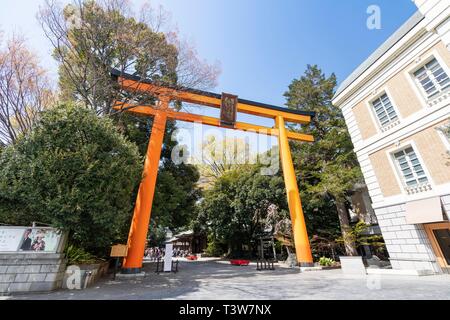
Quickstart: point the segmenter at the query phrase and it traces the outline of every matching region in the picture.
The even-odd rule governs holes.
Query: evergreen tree
[[[174,33],[167,34],[157,28],[161,23],[160,18],[153,15],[150,7],[143,7],[140,17],[134,16],[129,3],[125,1],[107,0],[101,2],[89,0],[73,1],[62,8],[54,0],[49,0],[40,12],[39,18],[45,32],[54,47],[54,56],[59,64],[59,86],[62,100],[74,101],[93,110],[100,116],[111,116],[119,130],[132,141],[137,144],[141,156],[145,157],[152,126],[152,118],[114,112],[111,107],[116,100],[148,104],[154,104],[156,98],[150,94],[124,92],[111,76],[111,69],[115,68],[123,72],[128,72],[159,84],[185,86],[194,83],[201,86],[213,85],[217,72],[215,68],[199,61],[193,49],[180,46]],[[178,143],[170,138],[176,127],[175,121],[168,121],[166,128],[162,154],[162,159],[157,181],[152,218],[156,222],[172,228],[185,226],[189,222],[198,193],[195,184],[198,179],[198,174],[195,167],[183,164],[176,166],[170,159],[171,150]],[[140,179],[136,179],[135,194],[136,196]],[[195,67],[191,64],[197,61]],[[174,105],[179,108],[179,104]]]
[[[127,233],[123,231],[128,229],[132,211],[133,189],[142,169],[140,158],[136,145],[118,133],[111,120],[107,118],[99,118],[92,110],[72,105],[61,105],[42,113],[41,119],[36,126],[29,134],[18,139],[16,144],[6,147],[0,154],[0,222],[16,225],[29,225],[34,221],[50,224],[70,232],[70,242],[92,253],[102,256],[107,254],[110,246],[116,241],[125,241]]]
[[[243,256],[243,246],[247,246],[255,252],[259,237],[267,225],[268,216],[272,207],[275,205],[281,216],[286,218],[289,216],[283,179],[278,176],[266,176],[260,174],[260,166],[256,166],[244,168],[240,167],[226,171],[216,179],[211,189],[207,190],[199,206],[195,229],[208,231],[209,235],[208,239],[210,244],[217,246],[223,245],[228,252],[229,256]]]
[[[331,227],[331,234],[336,221],[335,216],[339,216],[339,223],[344,237],[350,230],[347,207],[347,196],[357,182],[361,182],[362,176],[349,134],[347,130],[343,116],[339,108],[333,106],[331,101],[336,87],[336,78],[333,73],[327,78],[316,65],[308,65],[304,74],[298,79],[294,79],[290,85],[288,91],[284,94],[287,100],[286,105],[291,109],[306,111],[314,111],[316,115],[309,126],[296,126],[291,129],[311,134],[315,137],[315,143],[304,143],[290,142],[300,188],[305,206],[308,220],[319,229],[325,226]],[[347,254],[354,256],[357,252],[354,244],[350,240],[345,242]]]

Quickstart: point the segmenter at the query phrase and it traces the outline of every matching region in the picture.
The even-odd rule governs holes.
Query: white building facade
[[[415,270],[428,273],[450,273],[450,141],[442,131],[450,122],[450,0],[414,0],[419,10],[403,25],[342,83],[335,95],[333,103],[342,109],[372,202],[389,254],[393,269]]]

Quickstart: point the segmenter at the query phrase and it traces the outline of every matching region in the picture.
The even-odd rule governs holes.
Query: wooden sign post
[[[116,279],[116,275],[119,265],[119,260],[120,258],[124,258],[127,256],[128,252],[128,246],[124,244],[119,244],[112,246],[111,249],[110,257],[116,258],[115,266],[114,271],[114,280]]]

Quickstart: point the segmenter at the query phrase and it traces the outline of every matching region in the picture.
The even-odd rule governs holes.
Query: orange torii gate
[[[314,138],[310,135],[293,132],[286,129],[285,122],[308,124],[314,116],[313,112],[296,111],[252,101],[240,99],[236,96],[223,93],[222,95],[193,89],[159,86],[139,77],[113,70],[112,75],[118,81],[121,88],[127,91],[147,93],[155,96],[158,100],[157,106],[141,105],[133,105],[122,102],[117,102],[113,105],[114,110],[130,112],[135,114],[155,117],[147,149],[142,178],[139,188],[128,240],[128,252],[123,264],[122,273],[137,273],[141,272],[143,258],[150,219],[163,140],[167,119],[201,123],[207,125],[261,133],[278,137],[282,168],[292,224],[297,260],[301,265],[310,265],[313,261],[303,212],[291,154],[288,139],[307,142],[313,142]],[[170,101],[182,101],[221,109],[221,119],[217,118],[177,111],[169,107]],[[271,128],[236,121],[236,112],[240,112],[263,117],[274,119],[275,126]]]

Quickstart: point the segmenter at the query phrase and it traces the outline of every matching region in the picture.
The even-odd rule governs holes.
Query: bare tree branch
[[[40,111],[47,107],[50,107],[54,101],[55,96],[48,79],[46,71],[39,66],[36,55],[27,48],[25,42],[22,37],[15,35],[4,44],[0,46],[0,144],[4,145],[14,143],[19,136],[27,133],[32,127],[36,121]]]
[[[141,8],[138,17],[132,12],[129,2],[125,0],[73,0],[70,4],[63,7],[54,0],[46,0],[45,5],[40,8],[38,18],[46,35],[54,49],[54,56],[60,64],[60,87],[63,99],[80,101],[100,114],[110,114],[112,102],[119,100],[140,103],[150,103],[154,101],[154,94],[140,92],[139,88],[133,93],[123,91],[112,79],[110,73],[112,68],[119,70],[123,73],[130,73],[159,84],[205,89],[215,86],[219,70],[217,64],[212,66],[199,59],[194,47],[178,39],[176,32],[162,32],[169,19],[168,13],[160,7],[156,10],[147,4]]]

